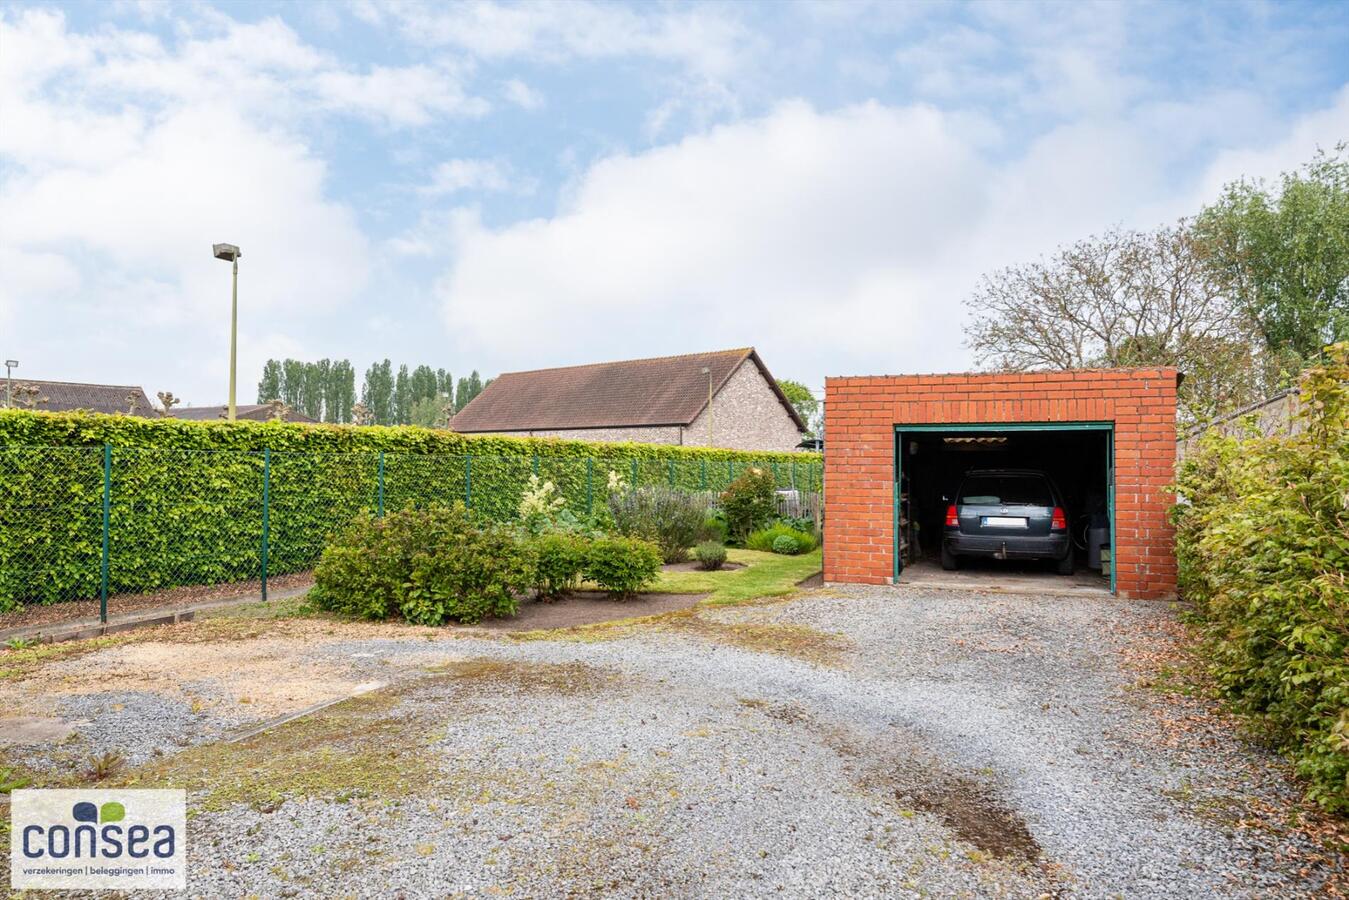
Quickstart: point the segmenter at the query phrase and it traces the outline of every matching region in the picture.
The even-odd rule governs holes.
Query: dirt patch
[[[162,608],[169,611],[199,604],[261,595],[261,583],[259,579],[245,581],[206,585],[185,586],[148,593],[128,593],[113,595],[108,598],[108,618]],[[84,620],[97,622],[101,603],[96,599],[41,605],[29,605],[10,612],[0,613],[0,632],[71,624]],[[280,593],[309,588],[313,583],[312,573],[304,572],[268,578],[269,593]]]
[[[796,583],[798,588],[809,589],[822,587],[824,583],[822,572],[818,572]]]
[[[558,629],[661,614],[690,608],[709,595],[705,594],[683,594],[645,593],[626,601],[609,599],[604,593],[581,591],[552,602],[530,600],[522,603],[516,616],[512,618],[487,620],[476,626],[466,626],[471,630],[484,630],[504,632],[516,632]]]
[[[224,704],[260,717],[279,715],[352,693],[361,680],[339,668],[308,661],[301,663],[313,645],[311,641],[294,638],[263,638],[219,643],[185,643],[156,640],[124,644],[70,659],[47,664],[39,677],[0,687],[0,700],[15,710],[26,709],[37,715],[50,710],[53,696],[110,692],[142,691],[181,696],[198,708]]]
[[[920,810],[937,815],[959,838],[998,858],[1034,861],[1041,855],[1041,849],[1020,816],[1000,803],[986,787],[968,778],[949,775],[932,783],[895,789],[895,797],[901,801],[907,801]]]
[[[664,564],[661,569],[666,572],[696,572],[719,571],[729,571],[746,568],[746,564],[728,561],[724,562],[718,570],[705,570],[697,560],[692,560],[683,562]]]
[[[918,810],[936,816],[956,837],[992,857],[1016,863],[1040,863],[1042,850],[1020,815],[1003,803],[991,786],[970,775],[952,770],[936,757],[921,748],[921,739],[915,735],[886,736],[883,741],[865,740],[846,729],[817,720],[804,707],[793,703],[777,703],[755,698],[739,698],[739,704],[777,721],[805,728],[840,755],[864,762],[857,779],[861,786],[881,792],[906,815]],[[902,748],[897,754],[896,743]]]

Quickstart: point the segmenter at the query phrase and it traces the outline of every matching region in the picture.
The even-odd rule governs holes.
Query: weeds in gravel
[[[93,781],[103,781],[112,777],[122,770],[125,764],[125,759],[119,751],[108,751],[90,758],[85,773],[86,777]]]
[[[725,622],[698,615],[695,611],[689,615],[668,617],[660,624],[663,629],[679,633],[692,634],[720,643],[757,653],[767,653],[793,657],[817,664],[832,666],[839,666],[852,648],[851,642],[844,636],[797,624],[740,622]]]
[[[8,794],[15,790],[26,788],[32,783],[32,779],[21,773],[16,767],[5,766],[0,768],[0,794]]]
[[[371,692],[334,705],[316,713],[239,742],[202,745],[139,769],[123,780],[126,785],[140,787],[178,787],[203,794],[198,809],[219,810],[240,802],[269,813],[290,797],[319,797],[342,803],[358,797],[397,798],[435,784],[435,773],[426,749],[433,737],[432,724],[398,708],[398,699],[393,693]]]
[[[603,690],[610,694],[623,684],[615,672],[580,663],[539,663],[488,658],[475,658],[428,666],[427,671],[451,675],[460,685],[473,685],[491,691],[495,696],[502,693],[541,692],[556,696],[565,696],[597,693]]]
[[[70,642],[39,644],[21,649],[10,649],[0,655],[0,680],[21,680],[48,662],[79,657],[109,647],[128,642],[132,638],[128,635],[117,635]]]
[[[9,639],[4,642],[4,646],[10,650],[24,650],[31,649],[39,643],[37,638],[14,637]]]

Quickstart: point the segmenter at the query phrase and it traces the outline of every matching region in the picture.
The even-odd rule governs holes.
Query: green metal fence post
[[[631,462],[631,485],[634,489],[638,486],[639,470],[638,458],[634,457]]]
[[[385,455],[382,449],[378,453],[377,499],[377,516],[382,518],[384,516],[385,496]]]
[[[669,488],[674,489],[676,485],[675,463],[672,457],[668,462],[668,472]]]
[[[586,488],[587,492],[586,499],[587,516],[593,511],[593,495],[594,491],[593,476],[593,457],[587,457],[586,462]]]
[[[532,456],[532,474],[537,477],[539,473],[539,455],[536,451]]]
[[[466,455],[465,479],[465,504],[467,508],[472,509],[472,454]]]
[[[777,460],[770,460],[775,489],[779,484],[779,470]]]
[[[270,483],[270,448],[264,448],[262,529],[261,558],[261,597],[265,603],[268,598],[269,529]]]
[[[110,515],[111,459],[111,445],[105,442],[103,458],[102,531],[101,570],[100,583],[100,623],[107,625],[107,606],[109,582]]]
[[[705,491],[708,489],[707,468],[707,462],[705,457],[701,461],[701,489]]]
[[[727,458],[727,469],[728,483],[734,480],[734,463],[733,459]]]

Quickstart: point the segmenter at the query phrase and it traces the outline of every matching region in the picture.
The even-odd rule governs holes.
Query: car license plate
[[[1011,517],[989,516],[983,518],[983,524],[992,527],[1019,528],[1028,528],[1027,519],[1022,517]]]

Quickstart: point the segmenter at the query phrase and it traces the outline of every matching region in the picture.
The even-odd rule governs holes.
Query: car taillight
[[[1054,507],[1052,515],[1052,520],[1051,529],[1057,531],[1062,531],[1067,529],[1066,517],[1064,510],[1060,507]]]
[[[946,515],[945,524],[948,527],[959,527],[959,520],[956,505],[949,505]]]

